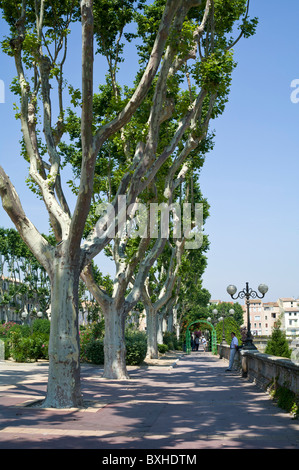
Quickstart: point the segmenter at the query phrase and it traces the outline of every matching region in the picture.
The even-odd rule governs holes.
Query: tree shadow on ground
[[[0,442],[0,448],[99,449],[134,449],[221,448],[299,448],[296,424],[276,407],[265,393],[252,384],[235,373],[225,373],[225,364],[216,357],[208,354],[194,355],[182,357],[176,368],[131,368],[129,380],[108,380],[101,377],[102,372],[99,367],[82,367],[82,388],[84,399],[90,406],[85,410],[54,410],[34,409],[26,407],[10,407],[2,410],[1,429],[8,427],[15,429],[16,439],[11,443],[9,432],[3,433]],[[21,395],[25,393],[38,394],[46,384],[46,374],[39,383],[29,383],[35,375],[26,374],[26,383],[20,379],[15,390]],[[25,428],[24,432],[18,434],[18,428]]]

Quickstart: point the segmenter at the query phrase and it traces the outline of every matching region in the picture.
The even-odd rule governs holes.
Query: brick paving
[[[156,361],[149,361],[146,367],[129,367],[130,379],[118,382],[101,378],[102,370],[99,366],[82,365],[82,391],[86,405],[83,409],[56,410],[27,406],[45,397],[48,367],[47,362],[22,364],[5,361],[0,363],[0,449],[210,449],[299,449],[299,421],[291,419],[290,415],[278,408],[266,394],[236,372],[225,372],[227,361],[200,350],[188,356],[184,354],[171,354]]]

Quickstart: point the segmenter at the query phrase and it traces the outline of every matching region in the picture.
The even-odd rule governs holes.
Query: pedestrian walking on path
[[[238,344],[238,340],[234,332],[231,332],[232,342],[231,340],[230,351],[229,367],[225,370],[227,371],[231,371],[233,366],[235,356],[237,349]]]

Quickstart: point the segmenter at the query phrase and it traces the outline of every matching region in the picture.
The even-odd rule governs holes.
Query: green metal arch
[[[199,319],[189,324],[186,331],[186,353],[189,354],[191,353],[191,336],[190,329],[189,329],[193,324],[198,323],[203,323],[207,325],[211,329],[212,335],[212,342],[211,349],[213,354],[217,354],[217,338],[216,331],[214,327],[210,322],[205,319]]]

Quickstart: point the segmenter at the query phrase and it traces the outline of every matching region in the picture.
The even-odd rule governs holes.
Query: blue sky
[[[230,99],[225,111],[215,124],[216,135],[214,150],[207,157],[201,176],[201,187],[211,206],[209,219],[205,228],[211,243],[207,269],[204,276],[205,285],[210,290],[212,298],[230,300],[225,287],[231,283],[243,290],[246,282],[255,290],[262,281],[270,287],[264,301],[276,301],[278,297],[299,296],[298,270],[299,264],[299,194],[298,190],[299,150],[299,105],[291,102],[290,95],[293,90],[290,85],[293,79],[299,78],[299,40],[298,33],[299,3],[294,0],[288,0],[284,3],[274,0],[252,0],[251,5],[251,15],[260,18],[256,36],[240,42],[234,50],[238,65],[234,72]]]
[[[223,115],[211,124],[216,133],[214,150],[207,155],[200,179],[202,191],[211,206],[210,216],[204,228],[210,239],[210,250],[208,254],[208,266],[204,275],[204,285],[210,292],[213,299],[231,300],[225,290],[227,285],[233,283],[241,290],[247,281],[254,290],[263,282],[270,287],[264,301],[275,301],[280,297],[299,296],[299,194],[298,185],[299,163],[299,105],[291,102],[291,82],[299,77],[299,1],[287,0],[283,3],[277,0],[251,0],[251,15],[260,17],[256,36],[239,42],[235,49],[235,55],[238,65],[234,72],[229,102]],[[9,90],[9,84],[15,75],[13,60],[0,53],[0,79],[5,83],[5,102],[0,104],[0,162],[9,175],[21,198],[24,209],[40,231],[47,232],[48,223],[43,204],[31,194],[25,183],[27,165],[19,156],[20,122],[15,120],[12,108],[15,98]],[[81,39],[79,32],[71,37],[68,67],[74,86],[80,86],[80,72]],[[131,48],[123,65],[122,76],[124,82],[132,79],[136,61]],[[96,79],[100,82],[105,72],[105,64],[96,58]],[[14,226],[0,205],[0,225],[8,227]],[[97,260],[104,273],[111,271],[111,264],[101,255]],[[5,32],[5,25],[1,19],[0,30]],[[72,176],[67,173],[64,182]]]

